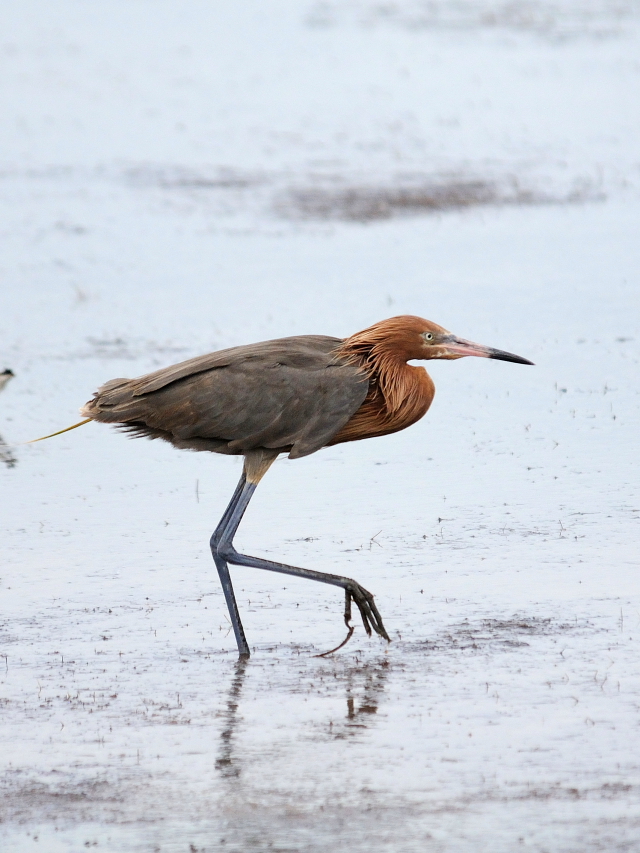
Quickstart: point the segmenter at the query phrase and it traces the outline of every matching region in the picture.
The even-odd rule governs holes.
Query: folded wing
[[[105,384],[82,410],[83,415],[99,421],[119,424],[134,434],[164,439],[179,447],[237,454],[260,448],[288,450],[290,458],[305,456],[321,448],[344,426],[360,407],[369,391],[368,378],[358,367],[335,357],[334,350],[342,342],[338,339],[322,336],[299,336],[224,350],[186,361],[136,379],[115,379]]]

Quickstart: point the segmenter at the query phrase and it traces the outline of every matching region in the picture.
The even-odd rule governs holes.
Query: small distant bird
[[[339,648],[352,636],[351,602],[358,606],[367,635],[372,631],[389,640],[372,594],[351,578],[291,566],[238,553],[232,545],[235,533],[258,483],[278,456],[283,453],[296,460],[329,445],[390,434],[408,427],[424,416],[433,401],[435,386],[424,368],[407,364],[408,360],[455,359],[470,355],[524,364],[532,364],[519,356],[460,339],[436,324],[415,316],[399,316],[379,322],[345,339],[315,335],[291,337],[227,349],[201,356],[135,379],[114,379],[104,384],[81,410],[86,419],[116,424],[133,435],[168,441],[177,448],[245,456],[243,474],[228,506],[209,542],[227,603],[240,655],[250,654],[231,583],[228,564],[247,566],[314,580],[345,589],[345,620],[349,633]]]
[[[13,378],[15,374],[8,368],[0,373],[0,391],[2,391],[12,377]]]

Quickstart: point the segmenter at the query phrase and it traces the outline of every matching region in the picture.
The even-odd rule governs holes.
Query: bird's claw
[[[354,601],[358,608],[362,619],[363,625],[368,636],[372,635],[372,629],[380,636],[390,642],[390,639],[383,624],[382,619],[374,601],[374,596],[355,581],[351,581],[349,586],[345,587],[345,611],[344,616],[346,625],[351,631],[351,602]]]
[[[390,643],[390,639],[385,629],[380,615],[375,604],[373,595],[354,581],[350,581],[349,586],[345,586],[345,604],[344,619],[348,632],[346,638],[336,647],[314,657],[324,657],[332,654],[344,647],[350,640],[354,632],[355,628],[351,623],[352,614],[351,607],[352,600],[358,606],[366,633],[370,637],[373,630]]]
[[[355,630],[354,626],[348,625],[348,633],[346,637],[339,645],[332,649],[326,652],[314,656],[320,658],[331,655],[342,648],[348,643],[352,636]]]

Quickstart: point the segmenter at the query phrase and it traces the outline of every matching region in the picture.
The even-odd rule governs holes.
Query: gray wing
[[[300,336],[229,349],[190,360],[133,380],[113,380],[104,385],[82,411],[85,416],[112,423],[130,424],[136,432],[166,438],[177,445],[229,453],[243,453],[257,448],[288,449],[290,458],[298,458],[319,450],[344,426],[364,401],[368,390],[368,377],[355,366],[333,356],[340,339],[321,336]]]

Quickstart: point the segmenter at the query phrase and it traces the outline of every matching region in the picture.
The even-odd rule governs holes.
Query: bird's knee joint
[[[235,549],[231,543],[227,543],[223,542],[218,544],[216,550],[217,555],[223,559],[228,562],[232,562],[237,553]]]

